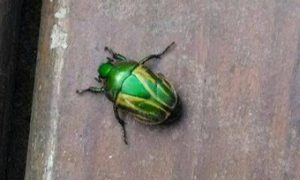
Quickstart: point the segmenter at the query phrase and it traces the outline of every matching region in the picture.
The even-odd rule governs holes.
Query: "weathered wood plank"
[[[300,1],[220,1],[202,0],[180,1],[167,0],[157,1],[127,1],[62,0],[58,1],[44,1],[43,18],[40,41],[39,54],[27,168],[27,179],[133,179],[299,179],[300,175],[299,141],[300,125],[300,62]],[[127,118],[127,127],[130,145],[126,146],[122,141],[120,128],[113,115],[112,104],[103,96],[88,95],[82,96],[76,95],[74,90],[96,84],[93,78],[96,74],[97,67],[107,55],[103,50],[105,45],[113,47],[117,51],[135,59],[141,58],[149,53],[158,52],[172,41],[176,41],[177,47],[161,60],[151,63],[150,66],[157,72],[163,72],[167,78],[171,80],[180,94],[184,107],[184,113],[181,121],[171,127],[147,127]]]

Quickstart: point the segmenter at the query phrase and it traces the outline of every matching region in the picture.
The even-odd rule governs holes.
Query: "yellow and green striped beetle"
[[[144,65],[148,60],[155,59],[159,59],[176,43],[172,42],[164,51],[158,54],[153,54],[146,57],[139,61],[130,60],[121,54],[114,52],[111,48],[105,47],[105,51],[109,52],[112,58],[108,57],[106,59],[107,62],[101,64],[98,69],[99,76],[95,79],[104,86],[100,87],[92,87],[82,90],[75,91],[80,94],[85,92],[100,93],[104,93],[113,104],[114,113],[116,118],[122,127],[123,131],[124,142],[127,144],[127,139],[125,126],[125,122],[119,115],[118,109],[124,110],[132,114],[137,117],[138,121],[144,124],[154,125],[177,119],[179,115],[179,99],[174,88],[165,78],[161,73],[156,74]]]

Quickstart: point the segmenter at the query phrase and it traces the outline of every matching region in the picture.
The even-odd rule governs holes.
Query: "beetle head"
[[[105,63],[102,63],[98,68],[99,77],[103,79],[104,79],[106,78],[113,67],[113,64],[109,61]]]

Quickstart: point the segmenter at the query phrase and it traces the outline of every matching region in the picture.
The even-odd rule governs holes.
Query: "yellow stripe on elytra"
[[[151,125],[156,125],[161,123],[165,121],[165,119],[161,119],[160,121],[149,121],[148,119],[141,115],[137,114],[134,115],[137,117],[137,121],[138,121],[144,124]],[[166,117],[168,117],[170,113],[168,113],[167,112]]]
[[[120,105],[126,107],[130,109],[135,109],[138,111],[145,111],[142,109],[137,107],[134,103],[135,102],[143,101],[143,103],[145,103],[154,107],[161,110],[161,111],[165,112],[165,117],[167,117],[171,114],[165,109],[164,109],[160,106],[151,100],[146,100],[142,98],[136,97],[129,95],[121,93],[119,93],[116,103],[118,105]],[[140,114],[132,113],[139,119],[136,119],[142,123],[152,125],[158,124],[164,121],[166,119],[164,118],[163,117],[162,121],[156,122],[149,121],[147,118]],[[146,113],[150,113],[148,112],[143,112]]]
[[[117,99],[116,103],[120,105],[121,105],[125,106],[129,108],[135,109],[139,108],[135,105],[134,104],[135,102],[139,102],[143,101],[143,103],[150,105],[156,108],[161,110],[161,111],[169,113],[168,112],[168,111],[158,104],[150,100],[147,100],[142,98],[129,95],[123,93],[119,93]]]
[[[146,72],[142,65],[139,65],[133,72],[143,85],[145,89],[146,89],[155,100],[167,107],[170,108],[170,106],[160,99],[154,91],[153,93],[153,90],[149,87],[148,83],[143,80],[146,79],[150,81],[155,84],[156,84],[156,81],[150,74],[146,73]]]
[[[166,89],[161,86],[157,86],[157,88],[158,88],[162,91],[165,96],[169,96],[169,93],[166,91],[164,90]],[[167,84],[165,79],[161,79],[162,84],[170,89],[172,89],[172,87],[171,87]]]
[[[172,91],[173,94],[174,92],[174,97],[176,100],[176,102],[174,102],[172,107],[171,108],[173,109],[177,103],[177,96],[176,91],[173,91],[174,88],[173,87],[171,84],[169,84],[165,78],[161,77],[163,84],[167,87]],[[168,96],[170,95],[166,92],[164,88],[159,88],[166,94],[164,95]]]
[[[143,65],[140,65],[136,67],[133,72],[135,74],[137,74],[141,76],[155,84],[156,82],[156,81],[146,70],[145,72],[145,67],[144,69]]]

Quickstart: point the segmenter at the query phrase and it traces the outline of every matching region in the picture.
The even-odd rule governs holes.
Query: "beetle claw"
[[[78,90],[77,88],[76,93],[78,94],[82,94],[84,92],[82,90]]]
[[[89,90],[86,89],[82,90],[78,90],[77,88],[76,93],[80,95],[81,95]]]
[[[104,47],[104,51],[106,51],[110,53],[112,56],[114,54],[113,50],[106,46]]]

